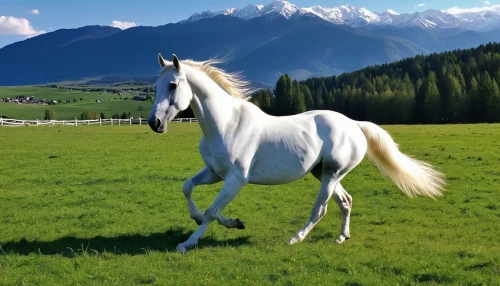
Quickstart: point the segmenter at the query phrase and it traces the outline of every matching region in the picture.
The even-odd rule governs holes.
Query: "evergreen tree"
[[[454,72],[453,74],[454,76],[457,80],[460,85],[461,90],[459,91],[463,94],[464,93],[466,89],[466,85],[464,76],[459,65],[457,64],[456,63]]]
[[[294,95],[293,95],[295,90],[290,77],[288,74],[284,74],[286,75],[287,86],[287,90],[286,97],[288,101],[286,114],[284,115],[289,115],[293,114],[292,107],[293,109],[292,104]]]
[[[500,89],[498,84],[496,80],[494,79],[492,79],[493,90],[491,91],[493,91],[492,96],[500,96]]]
[[[252,102],[258,106],[262,110],[267,113],[271,113],[271,92],[268,90],[262,89],[258,91],[257,90],[256,94],[252,97]]]
[[[469,104],[469,115],[471,122],[478,122],[480,119],[479,111],[476,104],[477,104],[478,100],[478,92],[479,94],[478,88],[478,84],[477,80],[473,77],[471,81],[471,87],[469,91],[468,106]]]
[[[469,68],[472,75],[476,75],[477,74],[479,70],[478,71],[478,66],[476,61],[474,57],[471,57],[469,63]]]
[[[424,116],[426,123],[438,123],[441,119],[440,97],[436,82],[436,74],[431,71],[428,77],[428,81],[427,90],[425,91],[424,108]]]
[[[321,84],[321,93],[323,104],[323,109],[331,109],[331,107],[329,105],[329,101],[328,99],[329,93],[327,89],[324,81],[322,81]]]
[[[415,94],[417,94],[420,90],[423,84],[423,80],[422,78],[418,78],[416,85]]]
[[[382,110],[382,101],[380,100],[380,96],[375,92],[374,94],[368,93],[366,96],[366,120],[374,122],[382,123],[382,119],[381,117],[383,113]]]
[[[496,72],[495,79],[498,85],[499,83],[500,85],[500,68],[498,68]]]
[[[291,81],[289,76],[286,74],[280,77],[276,85],[275,94],[276,101],[275,106],[275,114],[280,116],[287,115],[291,114],[292,100],[292,92],[293,88],[291,85]]]
[[[324,109],[324,103],[322,94],[322,90],[321,87],[319,87],[314,95],[314,102],[315,108],[316,110],[320,110]]]
[[[291,114],[298,114],[306,111],[306,107],[305,102],[304,95],[300,86],[295,80],[293,84],[294,91],[292,95],[292,105]]]
[[[478,93],[477,98],[475,104],[475,108],[478,122],[488,122],[488,101],[490,97],[494,94],[494,90],[493,83],[489,74],[486,70],[480,80],[478,87]]]
[[[411,81],[408,73],[405,73],[402,83],[404,92],[405,92],[406,96],[413,98],[415,95],[415,90]]]
[[[500,122],[500,92],[499,87],[496,81],[497,80],[493,80],[493,93],[489,98],[487,104],[487,110],[488,122]]]
[[[334,106],[335,98],[331,90],[328,94],[327,101],[325,105],[326,105],[326,109],[333,110]]]
[[[462,114],[464,102],[464,98],[462,93],[462,89],[458,80],[452,75],[448,75],[448,79],[447,81],[449,93],[449,99],[447,112],[446,116],[449,122],[456,123],[461,122],[464,118],[465,114]]]
[[[314,102],[310,90],[307,85],[302,85],[301,88],[302,88],[302,92],[304,96],[305,103],[306,109],[307,111],[312,110],[314,110]]]

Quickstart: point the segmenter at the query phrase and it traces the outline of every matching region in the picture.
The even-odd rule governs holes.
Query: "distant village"
[[[47,102],[45,98],[36,99],[36,97],[35,96],[27,95],[20,95],[22,96],[17,96],[14,98],[8,98],[10,97],[4,98],[0,98],[0,102],[10,102],[20,104],[27,104],[46,105],[54,105],[58,104],[58,100],[52,100],[48,101]],[[97,99],[96,101],[97,103],[101,102],[101,100]],[[63,103],[70,103],[69,99],[67,101]]]
[[[69,87],[65,87],[55,85],[43,86],[43,87],[54,88],[73,90],[77,90],[85,92],[95,92],[111,94],[115,94],[121,97],[122,92],[129,93],[133,91],[140,91],[145,92],[131,98],[133,100],[144,101],[150,99],[150,95],[147,92],[154,89],[148,87],[142,88],[124,88],[121,90],[101,88],[87,88]],[[0,98],[0,102],[8,102],[20,104],[26,104],[49,105],[55,105],[59,103],[57,100],[50,100],[48,101],[44,98],[37,99],[36,96],[30,95],[20,95],[13,98],[8,97],[4,98]],[[96,104],[97,103],[101,102],[100,98],[95,100]],[[62,103],[70,103],[69,99],[68,101]]]
[[[54,100],[50,102],[46,102],[46,98],[37,99],[33,96],[27,95],[20,95],[22,96],[17,96],[14,98],[8,98],[10,97],[4,98],[0,98],[0,102],[11,102],[19,104],[35,104],[44,105],[55,104],[58,102]]]

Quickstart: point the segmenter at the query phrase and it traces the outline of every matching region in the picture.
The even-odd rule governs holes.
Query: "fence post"
[[[2,127],[4,126],[3,119],[4,118],[0,118],[0,123]]]
[[[142,124],[142,116],[139,120],[140,124],[141,126]]]
[[[65,120],[62,121],[63,125],[62,123],[63,127],[65,124]]]
[[[75,119],[75,127],[79,126],[78,125],[78,121],[76,117]]]
[[[121,125],[121,119],[118,119],[119,125],[120,127]]]
[[[113,118],[111,118],[111,126],[113,126]]]
[[[102,118],[99,119],[100,126],[102,126]]]
[[[129,119],[129,125],[133,124],[132,123],[132,119],[130,117]]]
[[[52,120],[52,123],[54,127],[55,125],[55,120]]]

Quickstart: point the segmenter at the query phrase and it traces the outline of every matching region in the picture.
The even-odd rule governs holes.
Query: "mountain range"
[[[306,15],[312,15],[335,24],[344,24],[356,27],[360,27],[369,25],[390,26],[401,28],[411,27],[434,28],[457,28],[479,32],[483,32],[500,29],[500,9],[495,9],[467,12],[444,11],[430,9],[423,12],[416,12],[412,14],[400,14],[392,10],[387,10],[380,13],[372,12],[365,8],[346,5],[331,8],[316,6],[305,8],[301,8],[289,2],[280,0],[275,0],[267,5],[259,5],[251,4],[242,8],[231,8],[221,11],[214,12],[209,10],[194,14],[185,21],[195,21],[206,18],[210,18],[219,15],[231,16],[247,20],[264,16],[271,15],[275,17],[282,17],[289,19]]]
[[[329,8],[318,7],[302,8],[285,1],[274,1],[267,5],[254,5],[217,12],[207,11],[195,14],[183,21],[154,27],[140,26],[123,30],[107,26],[88,26],[75,29],[63,29],[41,35],[0,48],[0,85],[41,84],[60,81],[103,78],[144,78],[156,75],[160,70],[155,56],[160,52],[165,56],[175,53],[182,59],[204,60],[215,56],[227,58],[222,67],[230,71],[241,71],[247,79],[272,87],[281,74],[286,73],[297,79],[338,74],[359,69],[365,66],[390,62],[416,55],[477,46],[493,41],[500,41],[499,15],[494,12],[456,15],[441,11],[431,10],[413,14],[399,14],[390,10],[375,14],[363,8],[348,6]]]

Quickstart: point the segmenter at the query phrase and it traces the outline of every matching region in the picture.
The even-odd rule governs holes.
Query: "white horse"
[[[367,153],[372,162],[408,196],[422,195],[434,198],[440,195],[445,183],[443,174],[432,169],[431,165],[409,157],[400,152],[396,144],[387,132],[373,123],[354,121],[336,112],[323,110],[305,112],[297,115],[277,117],[268,115],[247,100],[250,91],[246,88],[247,83],[234,74],[227,73],[214,66],[215,60],[200,62],[189,60],[181,61],[173,54],[173,62],[166,61],[159,53],[158,60],[163,69],[156,83],[156,99],[148,121],[153,131],[163,133],[167,128],[167,123],[190,105],[203,132],[199,147],[199,151],[206,165],[199,173],[185,182],[183,189],[191,217],[200,227],[185,241],[175,248],[182,253],[196,245],[207,229],[210,223],[216,220],[225,227],[243,229],[244,225],[241,220],[224,217],[221,212],[235,197],[245,184],[262,184],[267,185],[284,184],[297,180],[310,172],[322,183],[309,219],[290,241],[290,245],[302,241],[326,213],[328,200],[332,197],[339,206],[342,216],[341,234],[335,241],[340,244],[350,237],[349,226],[352,199],[340,182],[345,175],[359,164]],[[211,206],[204,213],[198,210],[191,196],[195,186],[220,182],[224,180],[224,186]]]

